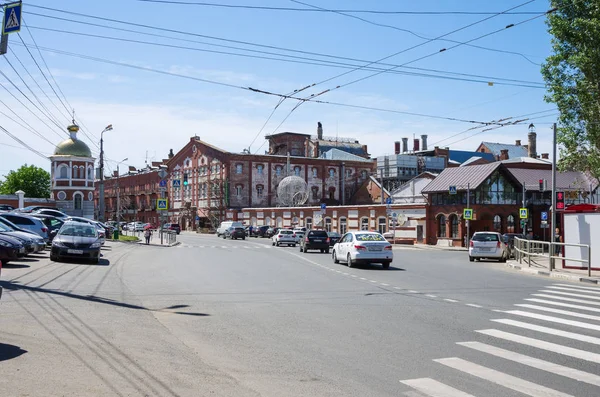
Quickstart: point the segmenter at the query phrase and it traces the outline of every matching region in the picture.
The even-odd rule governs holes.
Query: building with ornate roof
[[[56,200],[56,207],[69,215],[94,219],[94,169],[95,159],[86,143],[78,139],[77,134],[79,127],[74,123],[67,128],[70,135],[68,139],[64,140],[56,146],[54,153],[50,158],[51,162],[51,199]]]

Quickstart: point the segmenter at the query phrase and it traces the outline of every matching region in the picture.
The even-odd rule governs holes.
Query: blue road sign
[[[181,185],[181,180],[177,179],[174,179],[173,182],[173,187],[180,187]]]
[[[160,181],[159,184],[160,187],[166,187],[167,185],[167,181],[163,179],[163,180]]]
[[[4,15],[2,23],[2,34],[7,34],[12,33],[19,32],[21,27],[21,17],[22,3],[17,3],[15,4],[6,6],[4,10]]]
[[[161,211],[169,210],[168,209],[168,199],[157,199],[157,209]]]
[[[473,218],[473,209],[466,208],[464,209],[463,210],[463,218],[466,220],[472,220]]]
[[[321,203],[320,208],[323,210],[327,209],[326,208],[326,204],[325,203]]]
[[[452,195],[458,194],[457,193],[457,187],[455,186],[449,186],[449,194]]]
[[[541,220],[543,221],[547,221],[548,219],[548,212],[541,212]]]
[[[386,200],[386,204],[392,204],[392,198],[390,197],[389,196]]]
[[[526,208],[520,208],[520,219],[527,219],[528,217],[528,209]]]

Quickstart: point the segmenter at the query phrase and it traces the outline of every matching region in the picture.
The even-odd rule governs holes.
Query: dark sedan
[[[305,253],[309,250],[320,250],[321,254],[322,252],[329,253],[330,246],[329,237],[327,232],[323,230],[309,230],[300,241],[300,251]]]
[[[25,255],[25,248],[21,242],[15,239],[5,235],[0,235],[0,259],[4,265],[9,262],[17,259]]]
[[[245,241],[246,233],[245,228],[243,227],[231,227],[227,229],[223,235],[223,239],[229,238],[233,240],[233,239],[237,239],[240,238]]]
[[[36,234],[28,231],[22,230],[17,227],[11,227],[5,224],[0,223],[0,234],[8,236],[20,241],[25,247],[26,254],[33,253],[37,253],[44,250],[46,246],[46,244],[43,238]]]
[[[100,251],[102,243],[99,237],[97,228],[93,225],[86,223],[71,221],[67,221],[53,239],[50,257],[51,261],[59,261],[64,258],[82,259],[91,261],[98,264],[100,256]]]
[[[333,246],[341,239],[341,235],[339,233],[335,232],[328,232],[329,241],[329,245],[332,246]]]
[[[280,228],[278,227],[271,227],[267,229],[266,233],[266,237],[269,238],[273,237],[275,235],[279,232]]]

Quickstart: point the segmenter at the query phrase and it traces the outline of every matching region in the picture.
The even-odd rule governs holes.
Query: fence
[[[161,244],[165,244],[170,245],[175,244],[177,240],[177,234],[175,231],[167,230],[163,230],[161,233]]]
[[[524,258],[529,267],[531,266],[532,258],[541,258],[548,259],[548,266],[551,272],[554,268],[554,262],[556,259],[581,263],[586,263],[587,265],[588,276],[591,276],[591,246],[586,244],[581,244],[554,242],[554,243],[545,241],[531,240],[515,237],[514,244],[515,257],[516,257],[521,265]],[[586,259],[576,258],[572,258],[561,255],[557,255],[557,248],[561,248],[558,253],[565,252],[565,247],[574,247],[587,249],[588,254]]]

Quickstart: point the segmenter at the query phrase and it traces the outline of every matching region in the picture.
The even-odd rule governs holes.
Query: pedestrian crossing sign
[[[157,199],[157,209],[160,211],[164,211],[168,210],[168,199]]]
[[[473,218],[473,209],[471,209],[465,208],[463,211],[463,218],[466,220],[472,220]]]
[[[520,219],[527,219],[528,217],[528,209],[526,208],[520,208]]]
[[[2,34],[5,34],[19,32],[21,27],[21,15],[22,3],[16,3],[5,7],[4,11],[4,15],[2,21]]]

